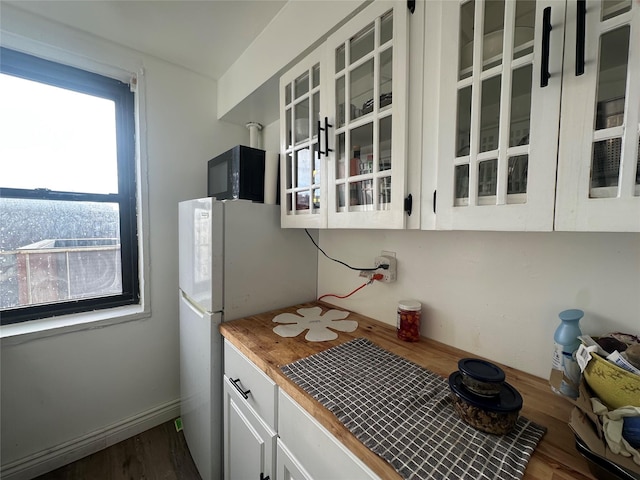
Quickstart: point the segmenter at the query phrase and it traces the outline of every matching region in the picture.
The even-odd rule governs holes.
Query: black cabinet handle
[[[412,212],[412,194],[409,194],[408,196],[404,198],[404,211],[410,216]]]
[[[325,124],[324,130],[325,138],[325,156],[328,156],[330,152],[334,151],[333,150],[329,148],[329,128],[330,128],[334,127],[328,123],[328,117],[325,116],[324,124]]]
[[[264,477],[264,475],[261,471],[260,475],[260,479],[258,480],[270,480],[270,476],[268,476]]]
[[[576,26],[576,52],[575,75],[578,76],[584,74],[585,68],[585,47],[586,25],[586,0],[576,0],[577,11]]]
[[[318,122],[318,152],[319,156],[323,155],[328,158],[329,153],[333,151],[333,150],[329,148],[329,129],[334,126],[328,123],[328,117],[325,117],[324,122],[324,128],[322,128],[320,119]],[[324,131],[325,150],[323,152],[321,144],[320,132]]]
[[[244,399],[248,399],[248,395],[250,392],[250,390],[244,390],[240,383],[240,379],[238,378],[234,380],[235,379],[229,378],[230,381],[236,389],[243,397]]]
[[[322,129],[322,122],[318,119],[318,158],[322,157],[323,154],[325,157],[329,156],[329,134],[327,131],[328,124],[327,117],[324,117],[325,126]],[[326,148],[326,150],[322,150],[322,139],[320,136],[320,132],[324,132],[324,145]]]
[[[320,132],[324,130],[323,129],[321,125],[321,121],[319,118],[317,121],[318,141],[318,158],[319,158],[325,153],[322,149],[321,137]]]
[[[543,88],[548,85],[550,76],[549,69],[550,41],[550,34],[552,29],[551,22],[551,7],[546,7],[543,12],[542,39],[542,49],[541,72],[540,87]]]

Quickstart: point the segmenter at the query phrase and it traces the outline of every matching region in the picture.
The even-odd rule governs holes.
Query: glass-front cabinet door
[[[553,224],[559,114],[562,72],[564,1],[518,0],[451,0],[443,4],[440,140],[436,205],[436,225],[441,229],[508,230],[553,230]]]
[[[323,180],[324,159],[320,146],[319,128],[324,128],[319,126],[322,94],[321,74],[324,69],[321,62],[324,50],[319,48],[280,78],[280,167],[281,189],[281,226],[286,227],[322,228],[327,226],[326,207],[326,186]]]
[[[406,214],[404,209],[407,144],[408,40],[408,11],[405,2],[376,1],[328,39],[326,48],[329,88],[328,104],[330,109],[330,147],[332,151],[328,158],[327,187],[328,226],[334,228],[404,228]]]
[[[640,3],[636,0],[568,1],[568,18],[575,18],[574,22],[568,23],[565,52],[565,61],[558,169],[558,183],[556,217],[556,230],[621,231],[640,231]]]
[[[376,0],[347,22],[334,33],[316,50],[280,78],[281,223],[282,227],[341,228],[404,228],[406,215],[404,208],[406,192],[408,85],[408,40],[409,16],[406,2]]]

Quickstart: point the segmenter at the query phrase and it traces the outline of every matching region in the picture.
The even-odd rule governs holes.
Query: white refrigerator
[[[241,200],[217,201],[213,197],[179,202],[179,259],[181,415],[184,433],[190,452],[203,480],[216,480],[222,478],[222,457],[223,365],[222,338],[218,331],[219,323],[295,304],[315,300],[317,292],[317,249],[302,229],[280,229],[280,207]]]

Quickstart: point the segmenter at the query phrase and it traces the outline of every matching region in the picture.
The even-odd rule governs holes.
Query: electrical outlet
[[[382,274],[383,278],[379,281],[386,283],[390,283],[397,280],[397,261],[394,252],[382,251],[381,255],[375,258],[374,264],[377,270],[374,272],[377,274]],[[382,268],[385,264],[388,268]]]

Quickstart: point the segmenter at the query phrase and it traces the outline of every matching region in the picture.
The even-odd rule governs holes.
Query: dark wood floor
[[[163,424],[61,468],[36,478],[36,480],[201,480],[187,447],[183,432],[176,432],[174,421]]]

